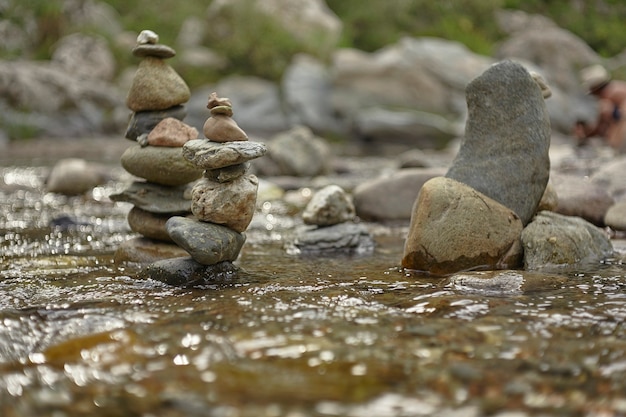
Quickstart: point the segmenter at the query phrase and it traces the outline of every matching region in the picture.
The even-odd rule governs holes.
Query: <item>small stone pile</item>
[[[351,198],[340,186],[332,184],[325,187],[316,192],[303,211],[302,218],[305,225],[297,230],[294,241],[287,245],[287,252],[291,254],[309,254],[313,255],[342,253],[359,254],[371,252],[376,247],[373,239],[363,224],[355,223],[355,208]]]
[[[211,115],[204,124],[203,132],[207,139],[189,140],[182,148],[183,155],[192,165],[204,171],[203,177],[195,184],[191,193],[191,210],[195,218],[176,216],[170,218],[166,224],[167,231],[172,239],[189,253],[194,261],[201,265],[210,266],[232,262],[237,258],[245,240],[244,232],[250,223],[255,212],[258,183],[257,176],[248,173],[250,166],[250,160],[263,156],[267,150],[265,144],[249,141],[245,133],[231,117],[233,113],[231,101],[226,98],[219,98],[216,93],[212,93],[209,98],[208,105]]]
[[[190,90],[182,78],[164,60],[175,56],[175,51],[168,46],[158,43],[158,34],[146,29],[139,34],[133,54],[141,59],[128,94],[126,103],[132,113],[125,137],[138,143],[129,147],[121,157],[121,164],[127,172],[144,180],[134,182],[122,193],[109,196],[113,200],[135,204],[128,214],[128,222],[131,229],[149,239],[164,242],[172,242],[165,227],[166,220],[174,215],[188,215],[191,211],[189,183],[201,177],[202,171],[185,159],[182,154],[182,145],[188,141],[199,137],[197,130],[182,121],[186,114],[184,103],[190,99]],[[155,260],[150,256],[138,256],[139,248],[149,248],[151,243],[135,239],[124,244],[116,255],[116,260],[141,262]]]

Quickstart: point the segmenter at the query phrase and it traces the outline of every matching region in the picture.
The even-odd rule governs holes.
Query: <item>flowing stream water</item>
[[[140,265],[114,263],[113,254],[120,243],[135,236],[125,223],[129,205],[109,202],[107,196],[125,185],[114,182],[96,188],[90,197],[65,197],[41,191],[48,167],[5,162],[0,171],[0,415],[5,417],[54,416],[292,416],[472,416],[497,415],[626,416],[626,272],[623,241],[616,258],[572,271],[510,272],[533,284],[503,294],[467,287],[449,279],[409,275],[399,267],[407,225],[367,224],[378,243],[374,254],[309,257],[289,255],[283,248],[295,221],[280,204],[265,204],[255,217],[237,265],[242,269],[238,275],[192,288],[180,288],[137,277]],[[68,225],[58,221],[65,217],[75,221]]]

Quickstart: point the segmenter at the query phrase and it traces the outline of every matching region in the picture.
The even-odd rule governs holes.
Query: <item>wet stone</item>
[[[245,242],[245,235],[223,226],[216,224],[198,221],[194,219],[175,216],[170,218],[165,225],[172,240],[188,252],[195,261],[205,265],[213,265],[225,261],[232,261],[236,260],[242,247]]]
[[[541,274],[526,271],[514,270],[505,270],[501,271],[484,271],[459,273],[450,277],[450,282],[449,287],[462,292],[479,294],[493,296],[514,296],[536,291],[543,291],[561,288],[568,278],[566,276]]]
[[[210,170],[222,168],[233,165],[242,164],[253,159],[263,156],[267,152],[267,148],[263,143],[248,141],[240,141],[220,143],[202,139],[188,141],[183,147],[183,156],[193,164],[205,170]]]
[[[139,278],[157,280],[173,286],[193,287],[200,286],[221,280],[233,278],[237,275],[239,268],[230,262],[223,262],[213,265],[204,265],[197,262],[190,257],[180,257],[178,258],[168,259],[157,261],[149,265],[138,274]]]

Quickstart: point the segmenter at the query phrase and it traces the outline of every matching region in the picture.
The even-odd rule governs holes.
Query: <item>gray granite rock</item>
[[[168,232],[173,241],[187,251],[196,262],[205,265],[213,265],[225,261],[233,261],[237,258],[242,247],[245,242],[245,235],[237,232],[227,227],[212,223],[204,222],[189,218],[174,216],[167,221],[166,226]]]
[[[551,133],[549,117],[540,88],[525,67],[511,61],[504,61],[492,66],[468,85],[466,89],[468,116],[465,135],[458,154],[445,176],[468,185],[516,212],[525,226],[535,213],[548,181],[550,163],[548,154]]]
[[[250,162],[245,162],[245,163],[233,165],[226,167],[217,169],[209,170],[204,171],[204,177],[212,181],[222,183],[230,182],[246,174],[250,168]]]
[[[187,142],[183,147],[183,156],[189,161],[200,168],[207,170],[212,170],[234,165],[242,164],[253,159],[263,156],[267,151],[266,146],[262,143],[249,141],[215,142],[204,139],[198,139]]]

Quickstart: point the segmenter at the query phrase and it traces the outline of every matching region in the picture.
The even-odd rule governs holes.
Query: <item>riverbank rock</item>
[[[555,212],[568,216],[575,216],[580,217],[598,226],[603,226],[605,216],[610,207],[614,204],[614,200],[605,189],[593,182],[587,177],[581,177],[576,175],[558,174],[552,174],[550,181],[554,186],[558,199],[558,203]]]
[[[161,241],[157,241],[143,237],[137,237],[123,242],[119,245],[114,255],[114,260],[116,264],[127,262],[131,263],[148,264],[164,259],[188,256],[188,254],[185,250],[174,244]]]
[[[300,177],[310,177],[318,175],[327,174],[332,171],[330,148],[323,138],[316,136],[308,127],[302,126],[296,126],[290,130],[279,134],[273,137],[267,142],[268,152],[268,157],[264,163],[273,163],[276,168],[267,170],[263,165],[259,165],[259,172],[263,174],[265,172],[271,175],[286,175]]]
[[[409,168],[399,170],[389,175],[361,183],[352,192],[356,213],[362,219],[375,221],[392,220],[410,220],[413,206],[423,184],[434,177],[445,175],[446,168]]]
[[[453,179],[442,177],[437,177],[426,182],[422,187],[415,205],[405,244],[402,266],[407,269],[426,272],[436,275],[445,275],[460,271],[474,268],[487,269],[502,269],[515,268],[521,265],[522,251],[520,240],[522,225],[518,215],[510,209],[470,187]]]
[[[132,231],[141,235],[147,238],[168,242],[172,242],[172,241],[165,227],[167,221],[171,216],[171,214],[158,214],[143,210],[137,207],[133,207],[129,212],[127,216],[127,221]]]
[[[79,195],[90,191],[95,187],[104,183],[108,180],[108,176],[103,167],[93,163],[89,163],[85,160],[77,158],[67,158],[58,161],[52,169],[46,180],[45,188],[49,192],[67,195]]]
[[[618,202],[609,208],[606,213],[604,217],[604,224],[612,229],[622,231],[626,231],[626,199]]]
[[[315,193],[303,211],[302,216],[304,223],[309,225],[326,226],[330,226],[354,219],[355,215],[355,209],[350,197],[342,188],[337,185],[328,185]]]
[[[534,270],[552,267],[573,267],[578,268],[588,263],[599,262],[613,254],[613,248],[609,239],[603,231],[585,220],[577,217],[566,216],[548,211],[541,211],[524,229],[521,235],[524,252],[524,267],[528,270]]]
[[[551,133],[550,122],[541,90],[528,71],[522,65],[509,61],[504,61],[492,66],[468,85],[466,91],[468,110],[466,133],[457,156],[446,174],[448,178],[464,183],[514,211],[519,217],[523,224],[527,224],[535,213],[548,181],[550,163],[548,153]]]
[[[127,107],[133,111],[160,110],[164,110],[187,102],[190,97],[190,91],[187,85],[177,72],[162,59],[154,56],[146,56],[141,61],[134,78],[126,101]]]

